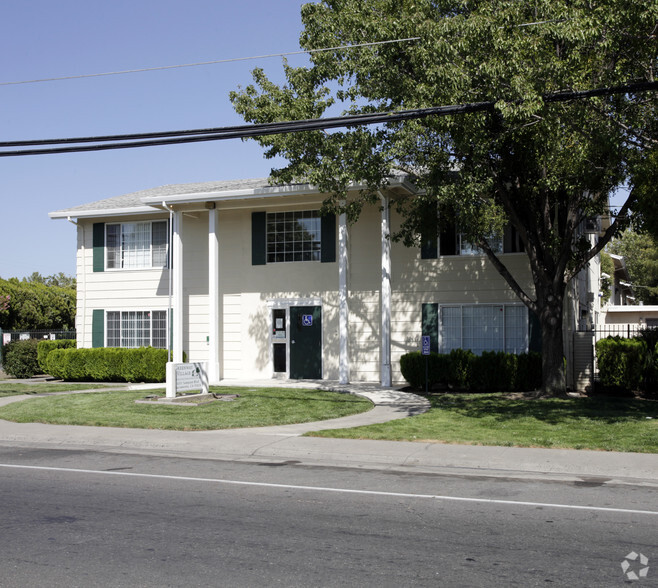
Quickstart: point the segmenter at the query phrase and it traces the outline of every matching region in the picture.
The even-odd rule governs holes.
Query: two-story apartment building
[[[171,347],[174,360],[208,361],[210,383],[223,379],[278,378],[381,382],[384,386],[402,382],[398,360],[403,353],[420,349],[421,334],[431,335],[432,347],[444,353],[454,348],[523,352],[535,347],[539,338],[536,322],[482,253],[464,241],[457,232],[415,249],[391,242],[389,235],[400,221],[391,204],[396,198],[413,198],[417,191],[402,178],[396,178],[381,194],[381,205],[367,208],[356,223],[348,225],[344,216],[320,216],[323,195],[309,185],[270,186],[266,179],[174,185],[141,191],[51,213],[52,218],[69,220],[77,225],[78,346]],[[526,258],[511,232],[497,244],[505,263],[522,285],[529,287],[531,278]]]

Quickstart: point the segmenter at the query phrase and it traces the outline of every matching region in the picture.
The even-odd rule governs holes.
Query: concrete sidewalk
[[[343,386],[330,382],[268,382],[225,382],[225,385],[253,387],[279,385],[287,387],[319,387],[358,394],[372,400],[376,407],[366,413],[320,422],[257,428],[190,432],[34,424],[18,424],[0,420],[0,445],[21,447],[84,448],[103,451],[175,456],[203,459],[234,460],[254,462],[295,462],[308,465],[401,470],[451,475],[564,480],[596,485],[609,482],[658,486],[658,456],[654,454],[458,445],[436,443],[354,440],[302,437],[304,433],[323,429],[344,428],[383,422],[422,413],[429,408],[428,401],[419,396],[370,384],[354,384]],[[1,397],[0,406],[27,398],[35,396]]]

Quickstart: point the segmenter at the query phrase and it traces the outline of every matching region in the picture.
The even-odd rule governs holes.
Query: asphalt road
[[[428,474],[367,469],[306,466],[293,461],[250,463],[33,448],[0,447],[0,587],[189,586],[589,586],[658,586],[658,487],[650,484],[614,484],[594,478],[578,482]],[[631,551],[649,558],[647,576],[631,582],[624,574],[621,563]],[[641,571],[640,559],[629,562],[628,571]]]

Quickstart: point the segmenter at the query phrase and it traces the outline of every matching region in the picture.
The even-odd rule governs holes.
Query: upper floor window
[[[322,263],[336,262],[336,216],[332,214],[321,215],[319,209],[310,211],[252,212],[252,265],[263,265],[275,263],[306,261],[318,261]]]
[[[167,267],[168,249],[168,221],[145,221],[143,222],[134,222],[110,224],[106,225],[105,243],[106,247],[106,268],[111,269],[143,269]]]
[[[438,222],[434,223],[428,222],[421,236],[421,259],[432,259],[442,256],[467,255],[484,255],[484,251],[475,244],[468,241],[463,234],[459,233],[455,225],[450,225],[439,228]],[[489,246],[494,253],[515,253],[524,251],[523,245],[517,231],[509,224],[505,229],[504,234],[500,236],[493,235],[487,239]]]
[[[318,211],[296,211],[294,212],[282,212],[268,213],[266,227],[267,263],[272,263],[302,261],[320,261],[321,253],[321,218]]]

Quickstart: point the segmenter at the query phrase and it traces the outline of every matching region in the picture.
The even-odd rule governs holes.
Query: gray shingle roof
[[[114,197],[104,199],[73,207],[59,210],[51,213],[51,216],[74,216],[78,213],[91,213],[96,211],[100,213],[116,210],[124,210],[144,208],[149,206],[144,204],[144,199],[165,198],[173,196],[180,196],[190,194],[215,194],[223,192],[229,193],[240,190],[254,190],[270,187],[268,178],[257,178],[255,179],[247,179],[168,185],[148,189]]]

